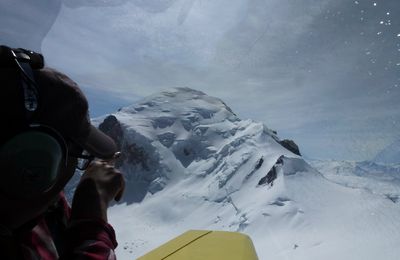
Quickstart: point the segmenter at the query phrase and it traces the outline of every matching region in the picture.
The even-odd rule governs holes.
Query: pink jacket
[[[116,259],[114,250],[117,246],[115,235],[112,226],[100,219],[89,219],[81,220],[70,223],[69,220],[71,210],[67,202],[63,193],[62,193],[58,202],[53,206],[41,217],[35,221],[33,228],[26,228],[26,231],[19,232],[16,239],[22,259],[47,260],[59,259],[68,260],[82,259],[105,260],[112,260]]]

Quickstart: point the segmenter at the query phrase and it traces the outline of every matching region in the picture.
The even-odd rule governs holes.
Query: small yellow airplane
[[[251,239],[246,235],[236,232],[215,231],[197,230],[190,230],[164,244],[143,256],[136,259],[139,260],[220,260],[258,260],[256,252]]]

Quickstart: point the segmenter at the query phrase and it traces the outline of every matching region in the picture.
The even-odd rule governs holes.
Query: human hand
[[[125,183],[121,172],[114,168],[111,161],[94,161],[88,168],[82,176],[80,182],[77,187],[74,196],[72,206],[72,219],[76,220],[77,219],[100,218],[107,222],[107,209],[110,202],[114,199],[118,202],[121,198],[124,190]]]

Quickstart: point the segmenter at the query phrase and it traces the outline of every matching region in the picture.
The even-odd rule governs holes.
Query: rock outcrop
[[[293,140],[285,139],[283,140],[278,142],[281,144],[281,145],[290,151],[297,155],[301,156],[301,154],[298,146]]]

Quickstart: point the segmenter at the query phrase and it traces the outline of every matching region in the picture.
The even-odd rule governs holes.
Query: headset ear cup
[[[38,195],[52,186],[55,180],[59,171],[60,166],[64,159],[63,148],[57,140],[52,135],[39,131],[26,131],[14,137],[1,147],[0,154],[0,169],[2,177],[0,184],[0,191],[13,198],[24,198]]]

